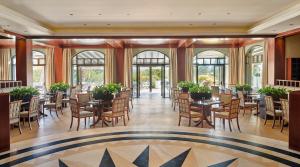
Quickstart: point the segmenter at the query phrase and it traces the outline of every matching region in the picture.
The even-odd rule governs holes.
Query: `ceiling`
[[[156,35],[184,35],[239,34],[275,34],[300,27],[300,0],[220,0],[140,0],[91,0],[87,1],[79,0],[0,0],[0,25],[6,30],[32,36],[41,35],[106,35],[111,36],[115,35],[119,36],[126,35],[135,36],[143,35],[147,36]]]

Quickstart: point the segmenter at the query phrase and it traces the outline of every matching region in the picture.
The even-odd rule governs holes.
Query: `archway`
[[[170,92],[170,88],[169,71],[170,70],[169,63],[169,57],[162,53],[158,51],[152,50],[147,51],[143,51],[137,54],[133,57],[132,78],[132,84],[134,91],[134,95],[137,97],[148,95],[161,95],[161,97],[169,97]]]
[[[262,87],[262,78],[263,60],[263,54],[264,48],[263,47],[259,45],[254,45],[256,46],[253,46],[247,51],[246,56],[246,83],[250,85],[254,89],[258,89]]]

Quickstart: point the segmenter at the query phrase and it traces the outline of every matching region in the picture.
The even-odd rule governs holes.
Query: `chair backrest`
[[[70,90],[70,98],[76,98],[76,94],[77,92],[76,87],[71,87]]]
[[[62,107],[62,105],[63,93],[59,91],[56,93],[56,103],[55,101],[56,105],[56,108],[58,108]]]
[[[229,114],[229,115],[230,118],[234,118],[238,117],[239,110],[240,104],[240,99],[231,99]]]
[[[29,114],[36,113],[40,112],[39,111],[39,100],[38,96],[33,96],[30,101],[29,112]]]
[[[180,93],[179,96],[179,98],[189,99],[189,94],[187,93]]]
[[[75,117],[79,116],[79,111],[80,113],[79,108],[79,106],[76,98],[70,98],[69,104],[70,102],[70,108],[72,116],[77,116]]]
[[[237,93],[238,95],[239,100],[240,98],[240,105],[243,106],[244,106],[245,102],[244,97],[244,95],[242,91],[238,91]]]
[[[230,94],[220,94],[220,101],[222,105],[229,105],[230,104],[232,99],[232,95]]]
[[[131,90],[124,90],[126,91],[121,91],[120,94],[120,98],[124,98],[125,100],[126,106],[129,105],[130,91]]]
[[[113,114],[122,113],[124,113],[125,109],[125,107],[126,99],[124,98],[115,98],[113,101],[112,106],[112,110]]]
[[[225,90],[225,94],[232,94],[232,90],[227,88]]]
[[[10,107],[9,112],[10,110],[9,115],[10,119],[12,119],[19,118],[20,116],[20,112],[21,108],[22,100],[18,100],[20,101],[16,101],[10,102],[10,106],[9,104]]]
[[[90,98],[90,94],[88,93],[79,93],[78,95],[77,93],[78,101],[79,105],[83,106],[88,104],[88,103],[91,99]]]
[[[171,98],[174,99],[175,99],[175,91],[177,91],[178,90],[179,92],[178,88],[174,87],[172,88],[171,89]]]
[[[179,98],[180,90],[176,89],[175,91],[174,89],[174,99],[178,99]]]
[[[289,120],[289,101],[286,99],[280,99],[283,113],[283,117],[287,120]]]
[[[273,99],[271,96],[265,96],[266,111],[275,112],[274,108],[274,104]]]
[[[219,87],[217,86],[211,86],[212,90],[211,91],[212,97],[219,97]]]
[[[190,114],[190,103],[188,99],[186,98],[180,98],[178,99],[179,107],[179,113],[186,113]]]

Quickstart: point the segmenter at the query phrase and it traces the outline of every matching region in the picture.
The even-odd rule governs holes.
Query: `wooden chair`
[[[288,124],[289,120],[289,101],[286,99],[280,99],[283,113],[282,118],[283,122],[282,123],[281,133],[283,131],[285,120]]]
[[[126,103],[125,108],[125,112],[127,116],[128,120],[130,120],[129,114],[130,110],[129,104],[130,98],[129,100],[130,95],[130,91],[126,90],[124,92],[123,90],[120,94],[120,98],[124,98],[125,100],[125,105]]]
[[[211,86],[212,90],[211,93],[213,98],[218,98],[219,96],[219,87],[217,86]]]
[[[91,94],[89,93],[79,93],[78,95],[77,93],[78,102],[81,108],[85,109],[84,110],[93,112],[94,108],[92,106],[91,108],[89,103],[92,99],[91,98]]]
[[[198,118],[202,120],[203,123],[203,114],[200,112],[196,112],[191,109],[191,107],[190,102],[188,98],[178,98],[179,108],[179,119],[178,126],[180,126],[181,120],[182,117],[190,119],[189,120],[189,126],[191,126],[191,120],[194,118]]]
[[[103,112],[101,116],[102,122],[102,128],[104,123],[104,122],[106,118],[109,119],[111,119],[112,123],[112,127],[113,126],[115,125],[115,121],[117,121],[119,117],[123,118],[124,126],[126,126],[125,114],[126,100],[125,98],[115,98],[112,103],[112,106],[110,111]]]
[[[56,95],[56,101],[52,103],[48,103],[43,106],[48,109],[49,109],[50,114],[52,113],[52,109],[55,109],[55,111],[58,118],[58,113],[60,110],[61,114],[63,114],[62,110],[63,110],[62,104],[63,94],[62,92],[57,92]]]
[[[25,123],[25,119],[28,119],[28,123],[29,123],[30,130],[32,130],[32,127],[30,121],[31,123],[31,118],[34,118],[35,116],[38,125],[39,127],[39,120],[38,122],[39,112],[39,98],[37,96],[33,96],[30,101],[29,107],[29,111],[21,111],[20,114],[20,118],[24,119],[23,120],[23,124]]]
[[[10,125],[13,125],[18,124],[18,126],[20,134],[22,134],[22,132],[20,124],[20,113],[22,101],[20,100],[21,101],[16,101],[10,102],[9,111]]]
[[[243,109],[244,112],[243,115],[244,116],[246,110],[249,110],[252,114],[252,110],[255,109],[256,109],[256,113],[258,113],[258,110],[257,103],[251,102],[246,102],[245,97],[244,99],[244,95],[242,91],[238,91],[238,97],[240,100],[240,108]]]
[[[69,102],[70,98],[75,98],[76,96],[76,87],[71,87],[69,90],[69,97],[64,98],[62,99],[62,103],[67,105]]]
[[[238,130],[240,131],[239,121],[238,119],[239,109],[240,99],[232,99],[230,104],[228,108],[224,108],[226,109],[222,112],[215,112],[214,117],[214,124],[217,117],[218,118],[219,118],[223,119],[223,126],[225,131],[225,121],[227,118],[229,125],[230,131],[232,131],[231,125],[231,121],[234,119],[238,120],[237,121]]]
[[[266,112],[265,119],[265,123],[264,123],[266,126],[267,118],[268,115],[273,117],[273,123],[272,128],[274,128],[276,120],[276,117],[279,117],[279,120],[281,120],[283,114],[282,110],[275,110],[274,106],[274,102],[272,97],[270,96],[265,96]]]
[[[175,111],[176,106],[179,102],[179,98],[180,90],[176,89],[178,90],[174,90],[173,94],[174,92],[173,103],[173,110]]]
[[[80,119],[83,118],[85,119],[85,127],[86,125],[86,118],[94,117],[93,118],[93,122],[95,122],[95,113],[90,111],[87,111],[80,107],[80,105],[77,100],[76,98],[70,98],[70,102],[71,116],[71,120],[70,129],[71,129],[73,124],[73,120],[74,118],[78,120],[77,125],[77,132],[79,129],[80,123]]]
[[[221,93],[219,97],[220,99],[220,103],[218,107],[212,107],[212,111],[215,112],[220,112],[224,111],[226,107],[230,106],[232,98],[232,94],[226,94],[222,93],[222,95]]]

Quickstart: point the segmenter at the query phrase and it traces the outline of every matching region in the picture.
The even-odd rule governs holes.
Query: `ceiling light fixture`
[[[228,12],[225,14],[229,15],[232,13]]]
[[[68,15],[72,16],[75,14],[71,13]]]
[[[112,24],[107,24],[105,25],[110,26]]]
[[[127,13],[127,16],[130,16],[130,13]]]
[[[193,24],[189,24],[189,26],[193,26]]]
[[[87,26],[87,24],[82,24],[85,26]]]
[[[101,16],[103,14],[100,13],[97,15]]]
[[[291,26],[294,26],[294,24],[292,23],[288,24]]]
[[[198,15],[202,15],[201,11],[200,13],[199,11]]]

